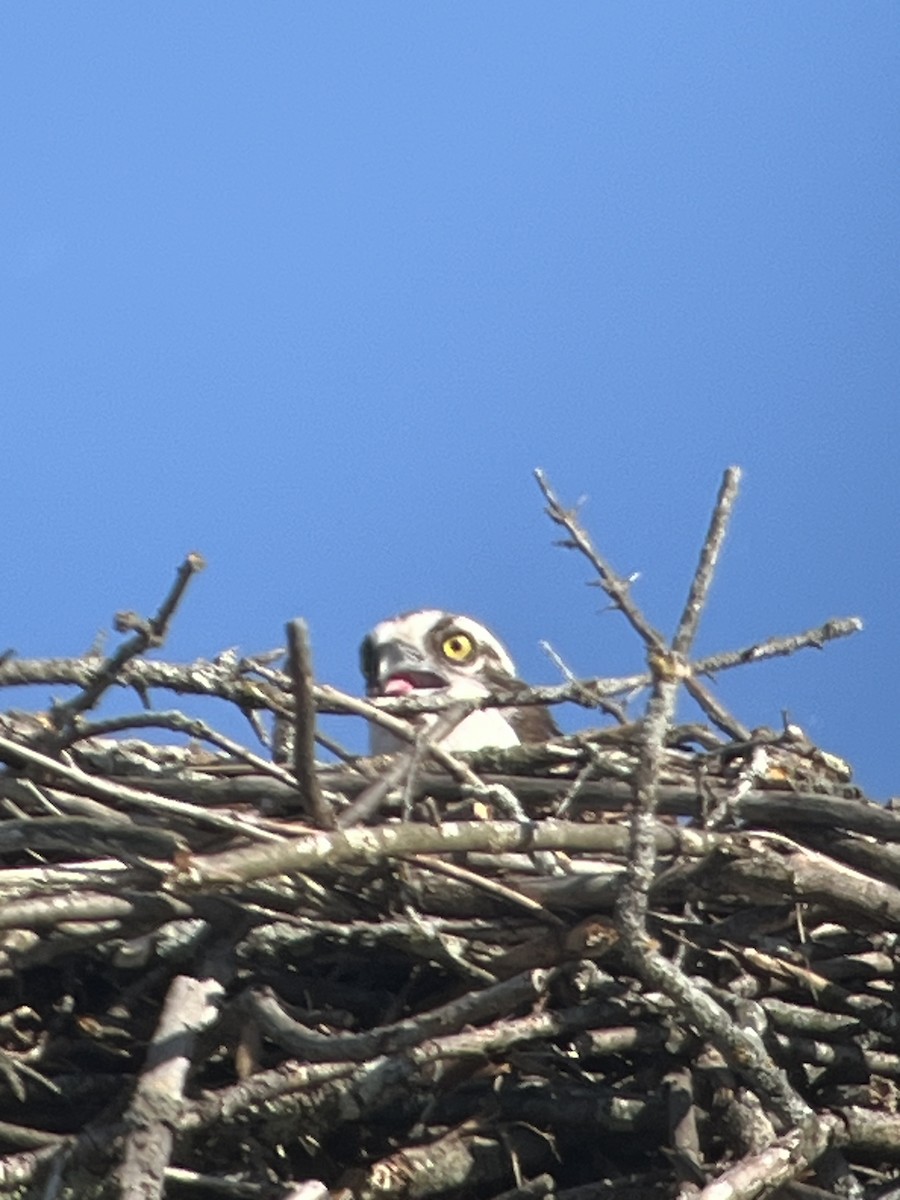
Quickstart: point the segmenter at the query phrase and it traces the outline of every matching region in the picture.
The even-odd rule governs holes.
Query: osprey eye
[[[475,645],[473,639],[467,634],[460,632],[455,632],[444,637],[441,643],[441,651],[444,657],[454,662],[461,663],[468,661],[473,655],[475,651]]]

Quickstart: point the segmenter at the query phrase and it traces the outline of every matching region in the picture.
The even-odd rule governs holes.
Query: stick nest
[[[304,624],[290,623],[286,670],[272,657],[175,664],[152,659],[200,559],[189,555],[156,617],[119,616],[120,650],[71,660],[0,660],[0,686],[72,685],[74,697],[41,711],[10,710],[0,717],[0,970],[5,982],[0,1031],[0,1196],[92,1197],[560,1197],[884,1197],[900,1195],[900,1023],[894,998],[900,906],[900,817],[858,794],[844,761],[812,745],[799,729],[747,730],[706,689],[705,674],[820,644],[861,628],[853,618],[697,663],[689,655],[738,483],[727,471],[680,624],[670,643],[653,629],[572,514],[539,477],[550,514],[645,643],[648,671],[627,680],[570,681],[558,689],[524,689],[486,703],[575,701],[611,713],[612,723],[542,745],[451,756],[432,737],[450,712],[416,735],[421,701],[393,700],[376,707],[314,682]],[[410,738],[410,752],[379,761],[334,752],[326,765],[312,755],[316,712],[363,714]],[[269,746],[251,750],[176,708],[160,710],[150,700],[162,690],[221,698],[248,716]],[[128,717],[97,717],[105,693],[126,687],[141,694],[144,711]],[[683,687],[702,708],[703,722],[677,726],[673,706]],[[641,716],[629,720],[620,697],[642,685],[649,696]],[[142,740],[153,726],[181,735],[178,745]]]

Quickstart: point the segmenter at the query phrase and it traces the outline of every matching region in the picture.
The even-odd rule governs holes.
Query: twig
[[[362,1033],[321,1033],[290,1017],[270,989],[256,989],[243,997],[244,1008],[259,1020],[264,1034],[275,1039],[291,1054],[311,1062],[367,1061],[384,1054],[398,1054],[437,1036],[446,1036],[460,1032],[464,1027],[481,1025],[524,1008],[532,1009],[545,999],[554,974],[549,970],[528,970],[500,982],[495,982],[426,1012]]]
[[[707,715],[714,725],[733,739],[750,740],[750,731],[739,719],[732,715],[716,696],[693,676],[693,666],[684,679],[685,688],[701,709]]]
[[[187,1195],[201,1196],[209,1200],[272,1200],[273,1193],[269,1185],[249,1183],[199,1172],[168,1166],[165,1170],[165,1182],[183,1186]],[[283,1193],[285,1200],[328,1200],[329,1194],[324,1185],[308,1180],[289,1194]]]
[[[223,1115],[233,1118],[257,1105],[264,1105],[292,1092],[309,1093],[319,1085],[327,1087],[338,1081],[342,1097],[366,1098],[366,1111],[377,1110],[378,1105],[391,1104],[399,1086],[404,1091],[437,1063],[462,1059],[483,1059],[523,1042],[575,1033],[602,1023],[609,1013],[609,999],[595,1000],[593,995],[614,996],[621,989],[608,977],[602,977],[586,998],[588,1002],[552,1011],[537,1011],[521,1017],[514,1017],[487,1027],[431,1038],[409,1050],[399,1059],[393,1055],[379,1056],[353,1071],[346,1062],[310,1064],[301,1063],[287,1064],[277,1070],[262,1072],[246,1083],[230,1086],[191,1105],[180,1126],[185,1132],[196,1132],[221,1119]]]
[[[146,925],[157,925],[176,918],[186,919],[194,915],[193,910],[180,899],[160,893],[128,893],[113,895],[90,891],[86,887],[69,895],[45,895],[31,899],[5,902],[0,910],[0,929],[23,929],[46,930],[69,922],[130,921]]]
[[[734,835],[734,859],[713,870],[714,877],[732,885],[740,879],[742,893],[769,893],[823,906],[824,910],[849,924],[864,920],[877,928],[900,930],[900,888],[834,861],[827,855],[814,852],[779,834],[769,833]]]
[[[699,626],[699,621],[706,603],[716,567],[739,488],[740,472],[735,466],[726,470],[715,505],[712,519],[672,645],[672,654],[676,660],[686,660]],[[693,669],[687,669],[684,678],[686,689],[715,724],[733,738],[748,738],[749,730],[726,710],[719,700],[693,678]]]
[[[556,928],[564,927],[565,923],[541,903],[525,895],[519,890],[452,862],[431,855],[417,854],[409,860],[411,865],[425,868],[469,884],[530,913],[539,917]]]
[[[685,1065],[669,1072],[666,1078],[670,1142],[675,1152],[676,1169],[681,1180],[695,1185],[704,1181],[701,1149],[698,1133],[697,1112],[694,1100],[694,1083],[690,1069]]]
[[[76,715],[93,707],[108,688],[114,684],[121,669],[128,661],[145,652],[162,644],[168,631],[169,624],[192,577],[206,566],[201,554],[190,553],[178,569],[174,583],[155,616],[145,620],[128,613],[116,614],[116,627],[119,632],[134,630],[134,636],[122,643],[114,655],[107,658],[95,672],[93,679],[78,696],[53,708],[51,712],[56,727],[65,735]]]
[[[7,820],[0,823],[0,853],[10,853],[26,849],[32,852],[48,850],[76,850],[80,854],[119,854],[125,859],[136,856],[171,861],[178,851],[187,849],[185,840],[174,831],[137,824],[125,818],[121,820],[92,818],[77,816],[54,815]]]
[[[655,684],[642,725],[642,739],[633,784],[634,806],[631,816],[629,861],[625,881],[617,908],[616,917],[624,939],[628,944],[631,958],[638,964],[643,963],[642,955],[648,943],[646,924],[650,887],[653,881],[656,858],[654,831],[660,772],[664,752],[666,731],[673,715],[679,683],[677,676],[663,675],[666,659],[655,660],[660,674]]]
[[[725,472],[696,570],[692,580],[687,600],[672,643],[672,652],[683,659],[687,656],[695,638],[706,602],[733,508],[737,497],[741,473],[737,467],[729,467]]]
[[[390,793],[402,785],[409,776],[415,761],[415,752],[411,750],[405,754],[393,756],[395,760],[381,772],[377,778],[366,782],[362,791],[337,817],[336,824],[338,828],[346,828],[367,822],[379,812]]]
[[[627,724],[628,720],[625,707],[589,691],[580,682],[559,654],[548,641],[542,640],[539,644],[566,680],[569,686],[578,689],[579,702],[586,707],[596,707],[613,717],[620,724]]]
[[[416,730],[407,722],[391,717],[386,718],[378,707],[368,701],[352,698],[352,709],[360,715],[381,724],[406,741],[420,744],[423,750],[469,790],[471,794],[498,808],[503,815],[525,823],[528,819],[513,792],[503,787],[490,787],[484,784],[472,768],[453,754],[446,750],[434,736],[421,740]],[[468,713],[469,701],[457,701],[445,718],[451,729]],[[557,869],[555,861],[550,857],[536,859],[542,869],[551,873]]]
[[[249,838],[269,842],[282,840],[277,835],[236,818],[208,811],[196,805],[151,794],[122,785],[114,785],[74,767],[68,766],[17,742],[0,736],[0,759],[18,766],[23,762],[39,769],[73,787],[76,792],[118,806],[133,806],[152,812],[182,816],[212,827],[240,833]]]
[[[331,806],[324,797],[316,770],[315,755],[315,738],[316,710],[313,695],[313,669],[308,624],[300,618],[287,622],[288,661],[294,704],[293,757],[293,771],[306,811],[314,822],[322,828],[334,828],[335,820]]]
[[[607,594],[615,607],[620,610],[648,647],[658,649],[666,644],[662,634],[652,626],[631,598],[628,582],[616,574],[610,565],[595,548],[589,536],[578,520],[574,511],[565,509],[553,490],[542,470],[536,469],[533,473],[548,504],[546,511],[552,521],[566,529],[570,539],[560,543],[568,548],[578,549],[590,562],[599,576],[598,584]]]
[[[732,1166],[701,1191],[698,1200],[752,1200],[763,1195],[769,1195],[787,1183],[798,1178],[825,1149],[825,1140],[821,1137],[811,1137],[809,1131],[802,1128],[792,1128],[789,1133],[764,1149],[748,1156]]]
[[[337,827],[344,828],[370,820],[380,809],[390,792],[403,785],[409,802],[413,791],[412,784],[425,753],[449,734],[472,710],[468,703],[461,704],[457,701],[456,705],[439,716],[432,726],[423,733],[410,728],[409,732],[414,735],[411,749],[386,768],[377,779],[367,785],[364,790],[337,818]]]
[[[111,733],[144,728],[162,728],[181,733],[195,739],[208,742],[226,752],[233,758],[292,787],[296,784],[293,776],[282,767],[256,754],[240,743],[214,729],[203,720],[186,716],[178,710],[166,710],[132,714],[90,722],[77,721],[77,735],[71,738],[70,745],[76,745],[83,740],[106,736]]]

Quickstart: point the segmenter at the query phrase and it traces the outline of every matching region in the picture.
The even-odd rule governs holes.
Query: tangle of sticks
[[[441,730],[459,720],[458,701],[398,698],[372,703],[316,681],[306,622],[287,623],[287,652],[177,664],[146,656],[161,647],[202,559],[189,554],[154,617],[119,614],[122,643],[112,654],[63,659],[0,658],[0,688],[68,687],[70,695],[44,709],[11,708],[0,716],[0,1197],[242,1197],[269,1200],[394,1197],[729,1198],[900,1197],[900,1026],[895,995],[900,904],[900,816],[860,795],[843,760],[811,743],[797,727],[750,731],[708,685],[718,673],[824,644],[862,629],[852,617],[698,660],[691,653],[738,491],[739,471],[726,470],[674,637],[663,636],[541,472],[536,475],[550,518],[639,637],[643,659],[633,676],[502,691],[477,704],[578,704],[593,714],[583,731],[545,744],[453,755],[440,745]],[[410,743],[409,751],[382,760],[356,757],[316,727],[320,713],[365,717]],[[177,707],[182,696],[216,697],[245,716],[249,745]],[[105,715],[103,702],[113,690],[137,696],[134,714]],[[683,689],[700,709],[696,724],[675,724],[675,705]],[[424,741],[409,720],[424,710],[441,714]],[[629,721],[621,699],[646,694],[642,715]]]

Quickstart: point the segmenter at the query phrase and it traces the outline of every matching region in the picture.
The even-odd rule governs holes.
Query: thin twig
[[[472,711],[470,704],[457,701],[454,707],[441,714],[426,731],[417,731],[410,725],[409,730],[413,736],[411,749],[388,766],[339,816],[336,823],[339,828],[345,828],[368,821],[378,812],[391,791],[411,781],[428,750],[449,735]],[[407,791],[413,790],[408,786]]]
[[[337,1034],[324,1034],[307,1026],[289,1015],[269,989],[259,988],[246,992],[242,998],[242,1007],[258,1018],[266,1035],[272,1037],[290,1052],[310,1062],[367,1061],[386,1053],[398,1054],[438,1036],[444,1037],[461,1032],[465,1028],[477,1027],[522,1008],[534,1008],[544,999],[553,977],[552,970],[528,970],[498,982],[491,980],[487,985],[429,1011],[369,1031]]]
[[[672,643],[672,652],[682,658],[687,656],[695,638],[706,602],[733,508],[737,497],[741,474],[737,467],[729,467],[725,472],[696,570],[693,577],[687,600]]]
[[[375,779],[368,782],[361,793],[338,815],[336,823],[338,828],[347,828],[370,821],[380,811],[389,794],[402,785],[409,775],[415,760],[414,750],[392,756],[395,760],[381,772]]]
[[[333,828],[335,821],[334,814],[323,794],[316,770],[315,745],[316,710],[313,694],[313,668],[308,626],[304,620],[298,618],[287,622],[288,661],[294,705],[293,752],[293,769],[299,791],[303,799],[306,811],[314,822],[322,828]]]
[[[741,740],[749,740],[752,731],[732,714],[712,691],[689,673],[683,680],[686,690],[714,725],[732,739]]]
[[[578,549],[590,562],[599,576],[599,584],[609,597],[615,607],[621,611],[649,648],[658,649],[666,645],[663,635],[652,626],[632,599],[627,580],[617,575],[610,565],[599,553],[578,520],[574,511],[565,509],[549,483],[543,471],[536,468],[534,475],[543,494],[548,503],[547,512],[553,522],[566,529],[570,539],[561,544],[570,548]]]
[[[122,785],[114,785],[78,769],[59,762],[28,747],[4,737],[0,737],[0,759],[18,766],[23,762],[44,771],[68,784],[78,793],[118,806],[132,806],[152,812],[182,816],[205,825],[230,831],[260,841],[272,842],[280,840],[278,835],[236,818],[208,811],[200,806],[151,794]]]
[[[162,728],[181,733],[195,739],[208,742],[229,754],[234,759],[291,786],[295,783],[293,776],[282,767],[256,754],[240,743],[219,732],[200,719],[188,717],[177,709],[133,714],[86,723],[79,719],[77,723],[77,735],[71,739],[70,744],[75,745],[85,740],[104,736],[111,733],[143,728]],[[207,764],[197,764],[203,768]]]
[[[701,659],[693,664],[694,675],[710,674],[751,663],[764,661],[776,657],[793,655],[797,650],[809,648],[822,649],[827,642],[852,635],[863,630],[863,621],[857,617],[831,619],[821,625],[796,635],[770,638],[737,651],[718,654]]]
[[[556,914],[552,913],[542,904],[525,895],[516,889],[464,867],[436,856],[419,854],[410,858],[411,865],[428,868],[433,871],[464,882],[509,902],[514,906],[539,916],[547,923],[555,927],[565,927],[565,923]]]
[[[620,724],[627,724],[628,718],[624,706],[595,694],[591,694],[580,682],[559,654],[548,641],[542,640],[539,644],[564,677],[570,687],[578,689],[579,702],[586,707],[596,707],[611,716]]]
[[[95,672],[93,679],[79,695],[62,704],[55,706],[51,712],[56,727],[63,732],[68,731],[75,715],[93,707],[108,688],[114,684],[123,666],[130,660],[163,643],[171,620],[192,577],[206,566],[201,554],[192,553],[187,555],[178,569],[174,583],[154,617],[144,620],[127,613],[116,614],[116,626],[118,631],[134,630],[133,636],[122,644],[114,655],[107,658]]]

